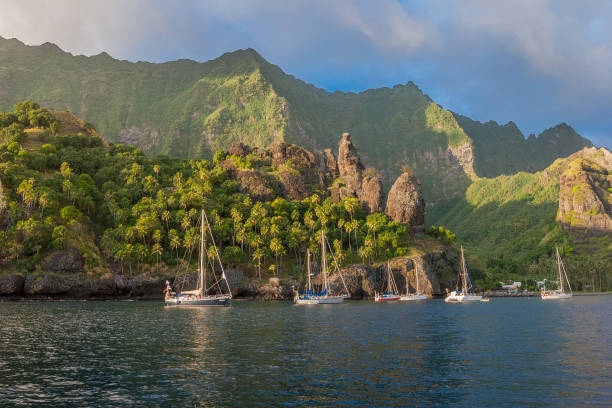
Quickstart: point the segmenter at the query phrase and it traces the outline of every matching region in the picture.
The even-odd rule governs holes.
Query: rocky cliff
[[[404,172],[394,183],[388,195],[385,212],[390,217],[395,221],[409,224],[412,230],[419,232],[423,232],[425,228],[425,203],[420,183],[416,177],[409,172]]]
[[[604,235],[612,233],[612,153],[605,149],[586,148],[572,157],[567,167],[560,176],[559,207],[557,218],[563,227],[573,233],[584,233],[588,235]]]
[[[248,193],[258,200],[267,201],[279,196],[292,200],[301,200],[317,192],[324,195],[326,182],[330,180],[332,175],[321,168],[321,157],[300,146],[279,141],[275,141],[265,149],[249,146],[243,143],[237,143],[229,147],[225,160],[221,163],[241,185],[242,191]]]
[[[352,144],[350,133],[343,133],[342,138],[339,144],[338,155],[338,160],[337,158],[339,173],[340,177],[344,186],[344,195],[349,196],[358,196],[361,190],[361,180],[364,167],[360,159],[356,147]]]
[[[390,265],[397,285],[401,293],[406,292],[406,285],[412,293],[416,288],[415,265],[418,274],[420,291],[430,296],[438,296],[444,294],[446,288],[451,288],[456,279],[458,264],[458,254],[452,247],[444,246],[431,252],[409,257],[398,257],[390,260]],[[375,293],[384,290],[386,271],[386,263],[371,265],[351,265],[341,269],[342,276],[353,298],[373,298]],[[338,273],[331,275],[329,281],[333,290],[338,291],[342,289],[342,281]]]
[[[315,193],[325,196],[330,193],[335,202],[347,197],[358,198],[364,210],[369,213],[382,212],[385,208],[385,196],[382,174],[374,168],[365,169],[348,132],[344,133],[339,143],[338,158],[328,149],[314,153],[298,145],[277,141],[264,149],[237,143],[230,147],[221,165],[230,171],[233,177],[241,182],[242,190],[261,200],[271,200],[280,195],[288,199],[301,200]],[[417,178],[401,176],[394,185],[387,201],[388,214],[397,222],[410,222],[417,232],[424,229],[424,198]]]
[[[359,156],[357,149],[352,142],[350,134],[345,132],[343,134],[339,144],[337,164],[339,179],[331,188],[332,196],[336,202],[345,197],[355,197],[359,199],[362,206],[367,212],[379,212],[383,210],[384,195],[384,191],[382,182],[383,178],[380,172],[373,168],[365,169]],[[325,151],[325,157],[327,158],[326,163],[334,164],[334,155],[329,151]]]

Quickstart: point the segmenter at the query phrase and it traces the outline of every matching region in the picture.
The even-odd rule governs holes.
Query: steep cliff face
[[[416,177],[410,173],[404,172],[394,183],[388,195],[385,212],[390,217],[395,221],[409,224],[412,230],[418,232],[423,232],[425,228],[425,203],[420,183]]]
[[[612,154],[603,148],[598,151],[587,151],[580,157],[573,159],[560,177],[559,208],[557,219],[565,229],[571,232],[583,232],[589,235],[604,235],[612,233]]]
[[[316,192],[323,193],[325,189],[325,183],[331,176],[322,170],[319,162],[320,158],[303,147],[279,141],[275,141],[265,149],[249,146],[243,143],[236,143],[228,149],[229,156],[220,164],[230,171],[233,177],[240,181],[242,191],[247,192],[259,200],[271,200],[278,196],[293,200],[301,200]]]
[[[324,149],[323,154],[324,165],[325,171],[329,173],[333,179],[337,178],[339,176],[337,159],[331,149],[327,148],[328,149]]]
[[[346,194],[349,196],[357,196],[361,190],[362,173],[364,169],[364,167],[360,160],[356,147],[353,144],[349,133],[343,133],[342,138],[339,144],[338,157],[338,167],[340,177],[345,187]]]
[[[339,146],[337,165],[340,178],[340,184],[336,183],[332,188],[332,196],[336,202],[345,197],[357,197],[360,201],[365,211],[372,212],[378,212],[383,210],[384,192],[381,175],[376,169],[370,168],[366,171],[360,159],[357,149],[352,142],[351,137],[349,133],[343,133]],[[329,168],[333,166],[333,153],[327,151],[325,154]]]
[[[382,181],[382,176],[375,170],[370,168],[365,170],[363,177],[361,189],[359,196],[361,202],[364,209],[365,210],[370,213],[376,212],[380,212],[384,210],[384,193]]]

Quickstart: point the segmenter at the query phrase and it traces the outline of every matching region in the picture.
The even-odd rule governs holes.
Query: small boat
[[[340,293],[333,294],[330,289],[327,278],[327,261],[326,246],[329,246],[330,253],[335,260],[333,252],[325,236],[323,229],[321,232],[321,271],[323,279],[323,289],[318,293],[313,290],[311,279],[312,275],[310,265],[310,251],[307,249],[307,272],[308,286],[306,292],[296,293],[294,298],[294,302],[299,305],[330,304],[337,304],[342,303],[344,299],[350,297],[350,294],[347,288],[342,275],[336,263],[336,271],[339,275],[343,284],[344,288]]]
[[[465,260],[463,248],[461,245],[461,266],[456,290],[449,293],[445,299],[445,302],[450,303],[459,303],[477,301],[482,301],[482,296],[475,294],[473,286]],[[461,290],[459,290],[459,282],[461,282]]]
[[[231,292],[216,245],[215,246],[214,238],[204,210],[202,208],[201,215],[201,225],[199,271],[198,287],[194,290],[174,292],[169,281],[166,281],[165,296],[164,302],[166,307],[197,307],[226,306],[232,297]],[[220,265],[221,275],[210,287],[207,287],[207,267],[205,225],[208,232],[210,234],[216,257]],[[218,293],[210,294],[214,289]],[[213,269],[213,276],[216,276]],[[223,291],[227,288],[227,292]]]
[[[416,284],[416,293],[410,293],[408,284],[408,280],[406,276],[406,293],[400,297],[401,302],[402,301],[407,301],[426,300],[428,299],[427,295],[421,294],[420,295],[419,282],[418,272],[417,267],[415,262],[414,264]]]
[[[557,268],[559,276],[559,288],[555,290],[548,290],[544,287],[541,292],[541,298],[544,300],[567,299],[572,297],[572,291],[567,274],[562,261],[557,247],[556,249],[556,258]],[[569,290],[570,291],[566,293],[564,283],[566,283]]]
[[[482,302],[488,302],[490,301],[489,297],[483,297],[479,300]]]
[[[375,302],[381,302],[396,301],[400,300],[400,296],[390,267],[390,263],[387,261],[387,287],[385,292],[381,293],[375,293]]]

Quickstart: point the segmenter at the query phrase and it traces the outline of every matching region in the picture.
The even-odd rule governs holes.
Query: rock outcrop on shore
[[[392,219],[397,222],[406,223],[410,225],[412,231],[419,232],[423,232],[425,228],[425,203],[421,187],[417,178],[409,172],[403,172],[394,183],[388,195],[385,212]]]
[[[25,275],[16,274],[0,277],[0,299],[95,299],[126,298],[149,299],[161,299],[166,279],[173,279],[169,276],[159,276],[148,274],[143,274],[130,278],[124,275],[108,273],[100,277],[92,278],[83,273],[70,274],[40,273],[33,273]]]
[[[19,274],[15,273],[0,277],[0,297],[20,297],[23,295],[23,291],[25,279],[25,277]]]
[[[405,293],[407,284],[411,292],[416,291],[415,265],[419,276],[419,284],[420,292],[432,296],[438,296],[444,294],[446,288],[450,288],[457,275],[458,256],[455,250],[450,247],[443,247],[438,250],[415,257],[398,257],[390,260],[390,266],[400,293]],[[373,298],[375,293],[383,291],[385,287],[386,271],[387,265],[383,263],[374,265],[351,265],[342,269],[342,276],[348,288],[352,298]],[[332,274],[329,279],[330,284],[333,290],[337,291],[342,288],[342,282],[339,274]]]
[[[176,290],[194,289],[198,278],[197,273],[186,274],[179,277],[145,273],[131,277],[121,274],[109,274],[96,278],[90,278],[84,273],[59,274],[50,273],[12,274],[0,277],[0,299],[99,299],[122,298],[145,299],[162,299],[166,280],[170,281]],[[412,257],[400,257],[392,259],[390,263],[397,284],[401,292],[405,292],[406,284],[414,292],[416,284],[414,270],[416,265],[419,275],[419,285],[422,292],[433,297],[442,294],[446,288],[452,285],[457,274],[458,255],[451,247],[442,247],[426,254]],[[229,268],[225,271],[232,291],[232,295],[237,298],[264,300],[292,300],[295,290],[301,289],[301,283],[293,279],[270,278],[267,282],[262,282],[238,268]],[[351,265],[342,269],[342,275],[351,293],[353,299],[372,298],[375,292],[383,290],[386,272],[386,263],[373,265]],[[340,275],[332,272],[328,279],[333,290],[340,290],[342,286]],[[321,275],[314,275],[314,284],[320,284]]]

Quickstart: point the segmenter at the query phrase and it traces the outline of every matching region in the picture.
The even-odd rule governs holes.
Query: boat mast
[[[461,272],[462,288],[462,292],[465,293],[467,292],[467,275],[465,263],[463,247],[461,245],[461,265],[462,269]]]
[[[221,278],[225,281],[228,291],[228,295],[231,299],[232,296],[231,293],[231,289],[229,285],[229,283],[225,274],[222,262],[217,248],[215,242],[211,227],[207,217],[206,214],[202,208],[202,213],[206,222],[207,228],[210,234],[212,243],[215,251],[215,254],[222,272]]]
[[[387,292],[392,292],[391,273],[390,267],[390,263],[388,260],[387,265],[387,286]]]
[[[205,260],[204,253],[205,249],[204,238],[204,211],[202,208],[201,213],[201,228],[200,251],[200,283],[199,287],[202,295],[206,294],[205,279]]]
[[[324,232],[322,228],[321,232],[322,262],[322,268],[324,283],[324,289],[326,290],[328,289],[327,278],[327,267],[326,256],[325,239]]]
[[[307,248],[307,269],[308,289],[308,293],[311,293],[312,291],[311,278],[311,269],[310,260],[311,254],[309,248]]]
[[[408,271],[406,274],[405,284],[406,288],[406,295],[410,294],[409,293],[408,275]],[[415,265],[413,260],[413,266],[414,264],[416,268],[416,263]]]
[[[416,287],[416,294],[418,295],[420,294],[419,285],[419,281],[417,267],[415,263],[415,269]]]

